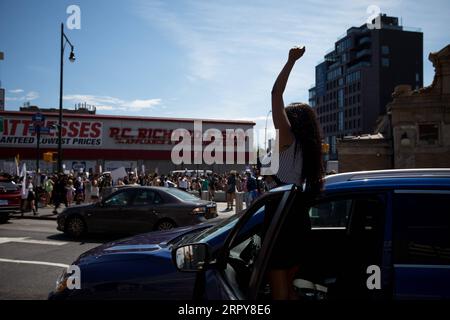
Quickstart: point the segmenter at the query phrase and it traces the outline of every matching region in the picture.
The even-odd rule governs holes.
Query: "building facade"
[[[345,35],[336,42],[334,48],[325,55],[325,60],[316,66],[316,85],[309,90],[309,103],[316,110],[326,143],[330,144],[330,159],[337,159],[336,140],[345,136],[367,134],[372,133],[375,129],[377,118],[386,113],[386,105],[391,99],[391,95],[396,85],[407,84],[416,89],[423,87],[423,36],[422,32],[405,30],[398,22],[398,18],[381,15],[374,21],[374,28],[370,29],[366,24],[348,29]]]
[[[388,113],[380,123],[378,134],[365,137],[350,137],[338,140],[339,164],[339,172],[345,172],[363,170],[385,169],[394,168],[400,169],[413,168],[450,168],[450,44],[438,52],[429,54],[429,59],[433,64],[435,71],[433,83],[428,87],[414,91],[410,85],[398,85],[392,95],[392,100],[387,106]]]
[[[3,111],[5,108],[5,90],[6,89],[2,88],[1,78],[0,80],[0,111]],[[4,53],[2,52],[0,52],[0,61],[4,60]]]
[[[393,101],[387,105],[391,118],[393,132],[394,162],[395,168],[445,167],[450,168],[450,44],[438,52],[429,54],[429,58],[435,69],[435,76],[431,86],[418,90],[414,90],[408,85],[398,86],[393,94]]]
[[[194,128],[194,121],[201,124],[202,133],[209,129],[216,129],[222,132],[225,142],[229,138],[226,134],[226,130],[232,130],[241,129],[245,131],[254,127],[255,123],[248,121],[232,121],[220,120],[159,118],[99,115],[88,113],[64,113],[62,125],[62,151],[63,166],[66,170],[98,172],[100,167],[104,171],[110,171],[123,166],[130,171],[134,170],[166,174],[172,170],[197,169],[205,169],[223,172],[233,169],[245,169],[245,164],[234,165],[216,164],[208,165],[203,161],[199,164],[191,164],[187,163],[175,164],[172,160],[172,150],[179,142],[171,140],[172,132],[176,129],[184,129],[191,133],[193,138],[198,138],[198,128]],[[55,126],[58,122],[58,112],[42,112],[45,118],[42,127],[50,129],[41,130],[40,151],[37,155],[37,141],[36,134],[33,129],[33,116],[37,110],[30,112],[26,111],[6,111],[0,112],[0,170],[8,171],[14,164],[14,158],[18,156],[21,162],[26,162],[28,170],[34,170],[36,166],[36,159],[39,158],[41,172],[54,172],[57,164],[43,161],[43,154],[47,152],[58,152],[58,133]],[[247,140],[245,152],[246,164],[249,159],[249,145]],[[233,157],[237,161],[239,155],[236,147]],[[191,162],[194,162],[194,150],[191,150]],[[207,142],[203,141],[201,145],[203,150]]]

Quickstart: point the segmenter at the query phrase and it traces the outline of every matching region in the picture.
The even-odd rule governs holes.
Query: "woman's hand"
[[[302,47],[297,46],[292,48],[291,48],[289,52],[289,61],[295,62],[296,61],[302,57],[305,51],[305,47],[304,46]]]

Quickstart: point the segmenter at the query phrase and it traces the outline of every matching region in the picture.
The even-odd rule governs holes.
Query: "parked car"
[[[83,254],[75,263],[81,269],[81,290],[69,290],[65,284],[69,276],[66,272],[60,277],[57,289],[49,295],[51,299],[143,298],[154,299],[206,299],[218,300],[239,299],[270,299],[270,288],[266,281],[267,265],[288,213],[294,214],[300,210],[308,210],[312,228],[307,257],[293,283],[302,299],[334,299],[349,298],[374,299],[450,299],[450,214],[447,207],[450,202],[450,177],[415,177],[411,175],[378,177],[326,183],[325,190],[319,197],[311,198],[292,185],[275,189],[261,197],[241,215],[236,215],[214,226],[202,225],[165,232],[154,232],[117,242],[106,244]],[[263,240],[261,233],[266,204],[274,201],[279,204]],[[369,265],[380,267],[381,288],[372,290],[367,285]],[[287,249],[294,255],[304,255],[293,242]]]
[[[20,185],[15,184],[13,181],[0,177],[0,223],[6,223],[9,219],[9,214],[20,210],[21,196]]]
[[[135,234],[157,230],[163,230],[205,222],[209,219],[217,217],[217,208],[215,203],[202,200],[186,192],[173,188],[132,186],[134,187],[122,187],[97,203],[85,205],[80,205],[66,208],[57,218],[57,229],[75,237],[88,233],[100,233]]]

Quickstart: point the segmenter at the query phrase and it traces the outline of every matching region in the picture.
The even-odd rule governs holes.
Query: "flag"
[[[18,176],[20,175],[19,168],[20,158],[18,153],[15,157],[16,174]]]
[[[22,177],[22,182],[21,195],[22,199],[26,199],[28,194],[27,186],[26,184],[27,180],[26,163],[23,163],[22,170],[20,173],[20,177]]]
[[[22,170],[20,172],[19,177],[26,177],[26,163],[23,163],[22,168]]]

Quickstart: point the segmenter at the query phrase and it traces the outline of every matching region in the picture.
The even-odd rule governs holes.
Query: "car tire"
[[[0,217],[0,224],[2,224],[7,223],[9,219],[9,215],[3,215],[1,216]]]
[[[160,231],[168,230],[172,229],[176,227],[176,225],[172,220],[166,219],[158,222],[155,227],[155,230]]]
[[[67,221],[65,229],[65,232],[71,236],[76,238],[80,237],[85,234],[87,230],[86,225],[84,221],[81,217],[77,216],[74,216]]]

